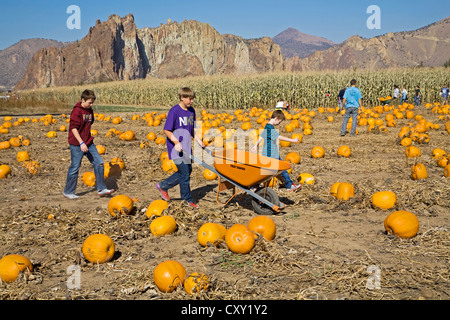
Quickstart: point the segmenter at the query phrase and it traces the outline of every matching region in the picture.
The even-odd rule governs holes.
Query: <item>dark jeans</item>
[[[174,162],[178,170],[178,171],[174,173],[166,179],[158,184],[163,191],[167,191],[172,188],[179,184],[180,188],[180,195],[182,199],[190,203],[194,201],[193,200],[191,195],[190,184],[190,177],[192,170],[192,162],[188,159],[173,159]]]
[[[286,188],[290,188],[293,184],[293,182],[290,177],[286,169],[284,172],[283,170],[280,174],[284,181],[285,186]],[[280,156],[279,160],[282,160]]]

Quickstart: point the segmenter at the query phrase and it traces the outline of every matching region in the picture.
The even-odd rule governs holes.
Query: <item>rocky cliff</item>
[[[414,31],[393,33],[389,33],[380,36],[367,39],[357,36],[353,36],[344,42],[325,50],[316,52],[305,58],[301,59],[294,57],[285,62],[288,69],[301,71],[312,70],[339,70],[352,68],[371,69],[380,69],[394,67],[441,66],[450,59],[450,17],[447,18],[425,27]]]
[[[269,38],[248,40],[232,35],[221,35],[208,24],[195,21],[169,22],[158,27],[138,29],[135,24],[133,14],[122,18],[113,14],[104,22],[97,21],[95,26],[90,28],[89,33],[81,40],[62,48],[43,48],[34,55],[21,81],[16,86],[16,90],[54,86],[63,86],[114,80],[142,79],[147,77],[166,78],[221,74],[237,74],[284,70],[284,59],[280,47]]]

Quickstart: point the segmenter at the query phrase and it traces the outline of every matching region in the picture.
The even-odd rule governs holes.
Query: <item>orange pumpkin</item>
[[[405,147],[408,147],[412,145],[412,139],[408,137],[404,137],[401,141],[400,144]]]
[[[13,147],[20,147],[22,144],[19,138],[15,137],[13,137],[9,139],[10,146]]]
[[[3,164],[5,165],[0,165],[0,179],[5,179],[10,173],[11,175],[11,168],[7,165]]]
[[[168,208],[168,202],[164,200],[161,199],[157,199],[150,204],[145,213],[148,218],[152,217],[153,215],[160,216],[161,216],[163,211]]]
[[[444,168],[444,169],[443,173],[444,177],[450,177],[450,163],[448,166],[447,164]]]
[[[344,146],[340,146],[337,151],[337,155],[341,157],[349,157],[351,154],[351,150],[349,146],[343,145]]]
[[[392,213],[386,218],[384,222],[384,226],[386,230],[389,234],[394,234],[401,238],[409,238],[414,237],[417,233],[419,229],[419,222],[416,216],[412,213],[404,210],[400,210]]]
[[[96,148],[100,155],[105,154],[106,150],[105,146],[101,145],[96,145]]]
[[[155,140],[155,143],[158,145],[162,145],[166,144],[166,139],[164,137],[160,136],[161,137],[157,137]]]
[[[173,217],[169,216],[161,216],[156,218],[151,222],[150,226],[150,230],[152,234],[158,237],[172,233],[176,230],[177,226],[176,220]]]
[[[0,142],[0,150],[2,150],[7,149],[11,147],[11,145],[9,141],[4,141]]]
[[[163,161],[162,166],[163,171],[168,172],[166,173],[172,174],[178,171],[178,169],[176,165],[173,160],[167,158]]]
[[[434,148],[436,149],[433,149],[432,153],[432,157],[437,160],[438,159],[442,157],[442,156],[446,156],[447,152],[442,149],[438,148]]]
[[[320,146],[315,146],[311,151],[311,156],[314,158],[323,158],[325,154],[325,152],[324,148]]]
[[[146,137],[147,137],[148,140],[154,141],[156,138],[156,134],[153,132],[149,132]]]
[[[93,234],[87,238],[84,242],[82,246],[82,252],[85,259],[91,262],[100,264],[105,263],[111,261],[114,256],[115,250],[115,245],[113,240],[108,236],[104,234]]]
[[[136,137],[134,132],[130,130],[128,130],[124,132],[122,138],[123,136],[123,140],[130,141],[137,139],[136,138]]]
[[[82,176],[82,180],[85,185],[88,186],[95,186],[96,182],[95,175],[93,172],[85,172]]]
[[[315,183],[315,180],[314,176],[308,173],[301,173],[298,177],[297,179],[299,183],[303,185],[305,184],[309,184],[311,185]]]
[[[417,164],[412,166],[411,171],[411,175],[412,179],[417,180],[425,179],[428,177],[426,168],[424,164],[420,163]]]
[[[275,223],[270,217],[261,215],[253,218],[249,221],[247,225],[248,229],[255,233],[257,236],[257,234],[261,234],[265,239],[269,241],[273,239],[275,237],[276,229],[276,225]]]
[[[285,160],[285,161],[289,162],[293,164],[299,164],[301,162],[301,158],[299,154],[296,152],[290,152],[286,155]]]
[[[395,204],[396,200],[396,195],[394,192],[390,191],[380,191],[373,194],[371,200],[374,207],[380,208],[384,210],[392,208]]]
[[[421,152],[420,149],[414,146],[410,146],[405,149],[405,153],[406,157],[410,158],[419,157],[421,156]]]
[[[219,245],[225,239],[226,229],[223,225],[215,223],[204,223],[199,229],[197,235],[197,239],[200,245],[205,246],[209,243],[213,245]]]
[[[109,201],[108,206],[108,211],[112,217],[116,217],[119,214],[129,214],[132,210],[134,206],[134,204],[133,200],[129,197],[125,195],[116,195]]]
[[[337,182],[335,183],[331,186],[330,191],[331,195],[337,197],[337,190],[339,186],[341,183],[342,182]]]
[[[214,180],[218,178],[216,177],[218,177],[216,173],[208,169],[205,169],[203,172],[203,177],[207,180]]]
[[[154,270],[153,275],[153,279],[157,287],[163,292],[169,293],[174,291],[177,286],[182,286],[184,282],[186,275],[186,271],[183,265],[177,261],[173,260],[166,260],[157,265]]]
[[[17,160],[18,162],[22,162],[30,160],[30,157],[28,152],[26,151],[19,151],[17,154]]]
[[[126,166],[124,160],[118,157],[116,157],[111,160],[111,165],[117,165],[115,164],[119,165],[119,166],[121,170],[124,170]]]
[[[354,188],[352,184],[348,183],[340,183],[337,188],[337,192],[336,195],[337,199],[344,200],[348,200],[352,197],[354,197]]]
[[[230,227],[227,231],[225,235],[225,241],[228,247],[232,252],[237,253],[245,254],[250,252],[253,248],[255,244],[254,236],[252,231],[248,229],[248,227],[242,224],[235,224]]]
[[[33,270],[33,265],[29,259],[21,255],[14,254],[10,254],[3,257],[0,261],[0,277],[1,281],[7,283],[14,282],[21,273],[27,273],[25,272],[31,273]]]
[[[184,287],[187,293],[191,295],[195,294],[196,293],[200,293],[207,290],[209,286],[209,279],[207,275],[203,273],[198,273],[196,272],[191,274],[185,279],[184,283]]]
[[[40,166],[38,162],[36,161],[31,160],[27,161],[23,161],[25,162],[21,165],[24,167],[28,170],[28,172],[32,173],[33,174],[37,174],[39,171]]]

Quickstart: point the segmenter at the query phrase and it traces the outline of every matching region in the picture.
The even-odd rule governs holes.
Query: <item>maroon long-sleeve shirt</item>
[[[78,102],[74,107],[71,113],[70,117],[70,121],[68,139],[69,144],[74,145],[78,145],[80,144],[73,134],[72,129],[76,128],[85,144],[89,145],[93,142],[94,138],[91,134],[91,126],[94,121],[94,113],[92,108],[85,108],[81,106],[81,102]]]

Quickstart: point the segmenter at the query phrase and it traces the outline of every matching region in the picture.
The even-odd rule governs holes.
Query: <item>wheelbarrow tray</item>
[[[240,185],[248,188],[254,186],[258,185],[277,176],[282,172],[291,168],[291,166],[289,162],[267,157],[257,154],[235,149],[224,149],[212,153],[214,160],[214,166],[217,172]]]

